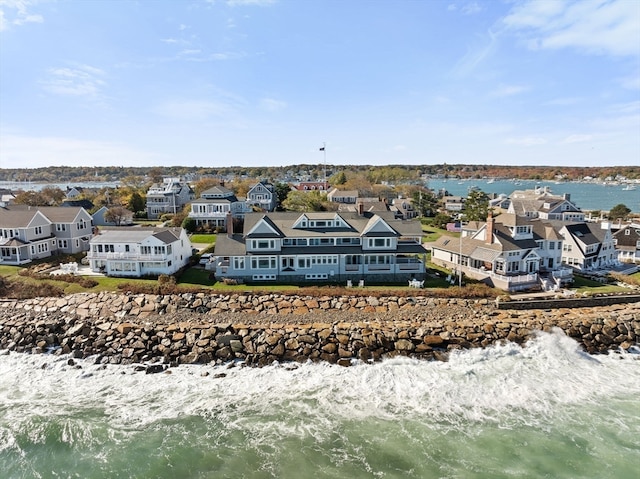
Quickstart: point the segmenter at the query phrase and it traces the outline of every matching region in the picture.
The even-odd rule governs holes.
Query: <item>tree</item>
[[[436,210],[437,203],[437,199],[431,191],[426,189],[422,189],[413,192],[412,197],[412,203],[414,207],[418,212],[422,216],[432,216],[434,211]]]
[[[474,189],[468,195],[464,204],[463,212],[466,221],[485,221],[488,215],[489,209],[489,197],[482,190]]]
[[[280,182],[274,185],[274,190],[277,200],[277,205],[280,210],[282,206],[288,195],[291,190],[290,184]]]
[[[618,204],[610,210],[608,215],[609,219],[626,219],[631,212],[631,211],[626,205],[622,204]]]
[[[196,231],[197,227],[196,222],[193,218],[186,216],[183,221],[181,225],[188,233],[192,233]]]
[[[434,227],[442,229],[445,229],[447,224],[448,223],[452,222],[452,218],[448,215],[443,213],[437,213],[434,218],[432,223]]]
[[[114,223],[116,226],[120,226],[130,215],[130,212],[125,208],[121,206],[113,206],[106,211],[104,215],[104,220],[110,223]]]
[[[347,182],[347,178],[345,173],[343,172],[345,171],[341,171],[334,174],[331,178],[330,176],[329,182],[331,185],[338,186],[343,185]]]
[[[307,211],[327,211],[327,206],[326,193],[322,193],[318,190],[308,191],[299,191],[291,191],[282,205],[286,210],[303,212]]]
[[[142,211],[146,209],[146,201],[138,191],[134,191],[131,195],[127,204],[127,205],[130,210],[135,212]]]

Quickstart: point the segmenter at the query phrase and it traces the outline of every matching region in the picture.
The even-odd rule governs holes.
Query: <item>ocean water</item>
[[[510,180],[499,180],[479,179],[462,181],[454,179],[443,180],[439,179],[433,179],[428,181],[428,187],[436,191],[444,188],[453,196],[467,196],[470,187],[476,187],[488,194],[492,193],[510,195],[516,190],[532,190],[538,187],[548,187],[554,195],[560,196],[566,193],[570,194],[571,200],[584,211],[607,211],[619,204],[624,204],[635,213],[640,213],[640,185],[635,189],[624,190],[626,184],[606,185],[602,183],[580,182],[562,182],[558,183],[549,181],[521,180],[516,181]]]
[[[347,368],[329,364],[277,365],[262,368],[186,366],[171,369],[171,374],[146,375],[128,366],[99,367],[88,360],[76,362],[81,369],[68,365],[68,357],[12,354],[0,356],[0,477],[5,478],[389,478],[597,478],[636,479],[640,470],[640,354],[631,353],[589,356],[571,339],[556,331],[542,334],[525,347],[509,344],[457,353],[446,363],[397,358],[374,364],[357,364]]]

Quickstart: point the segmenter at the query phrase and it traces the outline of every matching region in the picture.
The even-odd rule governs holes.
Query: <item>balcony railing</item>
[[[116,252],[111,253],[89,252],[87,254],[87,258],[91,260],[120,260],[143,261],[165,261],[168,259],[167,255],[155,254],[122,253]]]

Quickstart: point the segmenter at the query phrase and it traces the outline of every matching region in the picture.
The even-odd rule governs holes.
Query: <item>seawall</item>
[[[274,294],[232,294],[130,295],[114,293],[83,293],[60,298],[40,298],[21,301],[0,299],[0,350],[35,353],[71,354],[75,357],[95,357],[96,362],[113,364],[156,363],[152,370],[163,370],[159,363],[170,364],[225,362],[239,359],[250,365],[262,365],[277,361],[324,361],[348,365],[354,358],[366,361],[401,355],[429,359],[446,359],[446,354],[454,349],[484,347],[502,341],[524,343],[538,332],[559,328],[593,354],[619,349],[628,350],[640,342],[640,302],[604,306],[522,310],[508,309],[489,300],[445,299],[422,297],[325,296],[321,297]]]

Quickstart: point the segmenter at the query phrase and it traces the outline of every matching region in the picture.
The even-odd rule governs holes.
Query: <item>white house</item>
[[[629,224],[620,229],[613,234],[613,239],[618,255],[618,261],[625,262],[640,263],[640,224]]]
[[[236,234],[232,231],[218,237],[215,247],[217,262],[216,276],[218,280],[232,279],[244,282],[273,282],[295,284],[306,282],[338,283],[355,282],[398,283],[413,279],[424,279],[426,250],[421,245],[421,228],[418,222],[397,220],[392,212],[370,213],[362,210],[358,212],[342,212],[302,213],[296,212],[252,213],[246,214],[243,232]]]
[[[133,277],[156,276],[163,274],[171,275],[187,265],[192,255],[192,246],[186,232],[183,228],[141,228],[134,227],[103,230],[91,240],[89,253],[87,255],[92,271],[104,273],[109,276],[124,276]]]
[[[615,247],[613,235],[609,223],[603,222],[601,223],[570,223],[560,225],[560,233],[563,237],[562,261],[571,268],[581,271],[588,271],[606,269],[618,261],[618,253]]]
[[[186,204],[195,199],[195,192],[188,184],[180,182],[180,178],[165,178],[161,184],[153,184],[147,192],[146,200],[147,216],[150,219],[156,219],[165,214],[174,214],[182,210]]]
[[[432,252],[432,262],[482,281],[490,285],[510,292],[528,289],[558,287],[572,280],[571,270],[563,267],[561,261],[563,238],[551,224],[540,220],[531,220],[511,214],[502,214],[494,219],[490,214],[485,223],[473,222],[474,228],[465,227],[460,238],[443,236],[430,245]]]
[[[524,216],[530,218],[538,218],[546,220],[554,220],[576,222],[581,222],[585,220],[585,216],[581,209],[572,202],[568,193],[561,196],[553,195],[548,187],[531,190],[517,190],[512,193],[510,199],[510,203],[507,212],[520,216]]]
[[[226,228],[227,215],[231,214],[232,218],[240,219],[244,218],[244,215],[251,210],[247,205],[246,201],[239,200],[231,190],[221,186],[215,186],[203,192],[200,198],[192,201],[188,216],[194,219],[198,227]]]

